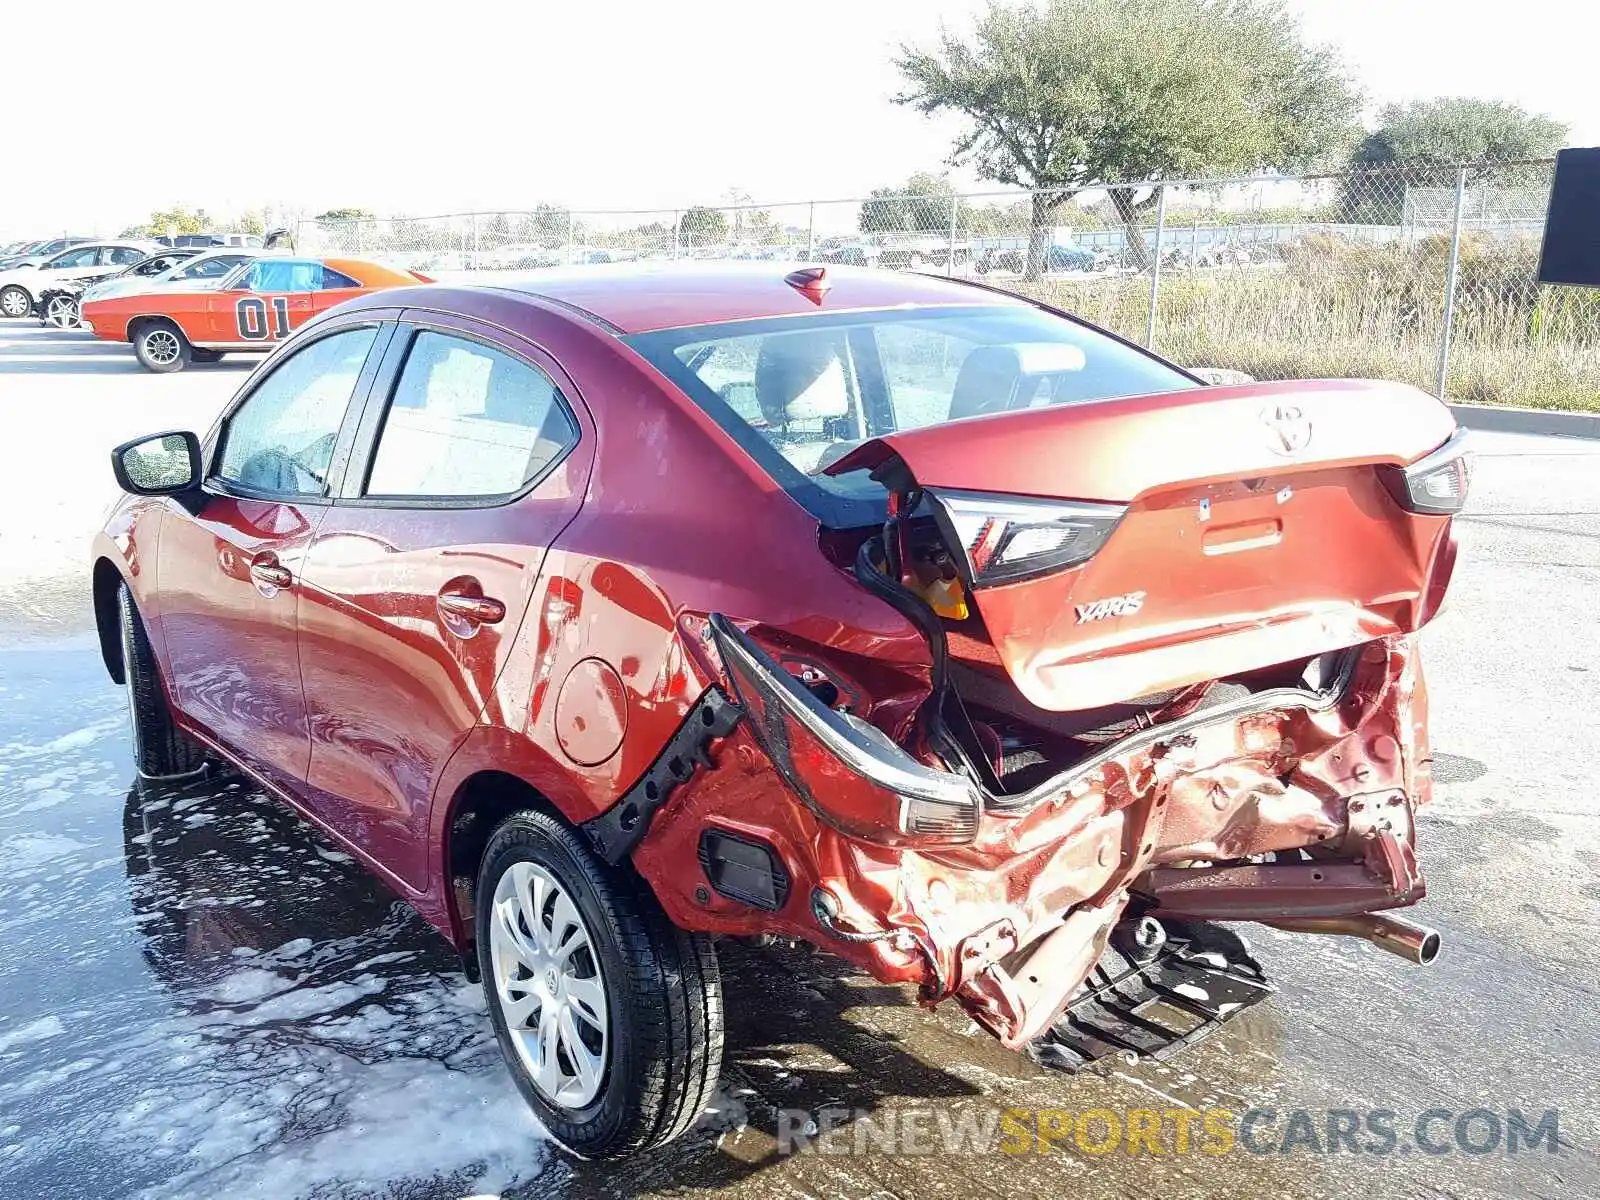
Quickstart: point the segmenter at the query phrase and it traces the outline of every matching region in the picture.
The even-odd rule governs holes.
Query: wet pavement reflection
[[[285,808],[229,773],[180,787],[131,787],[124,702],[89,639],[0,652],[0,1197],[40,1197],[614,1195],[714,1192],[751,1196],[1276,1195],[1595,1195],[1593,1078],[1600,1055],[1589,954],[1560,936],[1530,943],[1483,933],[1476,873],[1499,838],[1556,839],[1551,828],[1493,813],[1429,816],[1424,831],[1440,863],[1429,915],[1451,938],[1439,970],[1422,974],[1357,944],[1259,934],[1263,957],[1285,991],[1171,1067],[1148,1064],[1075,1079],[1008,1054],[952,1010],[924,1014],[904,989],[882,987],[825,956],[732,944],[722,951],[729,1023],[722,1090],[697,1132],[681,1144],[621,1168],[575,1163],[547,1145],[504,1072],[479,994],[445,944],[407,907]],[[779,1109],[933,1110],[955,1121],[1017,1107],[1246,1106],[1393,1108],[1409,1119],[1429,1107],[1562,1108],[1563,1155],[1372,1162],[1274,1155],[1171,1159],[1056,1153],[1009,1157],[776,1155]],[[1477,782],[1483,765],[1442,755],[1443,775]]]

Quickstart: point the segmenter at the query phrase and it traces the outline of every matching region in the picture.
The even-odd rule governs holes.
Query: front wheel
[[[117,590],[124,676],[130,711],[136,769],[141,779],[172,779],[193,775],[204,768],[206,761],[204,750],[178,730],[169,708],[152,647],[127,585],[122,583]]]
[[[723,1044],[720,977],[710,939],[675,927],[631,866],[610,867],[596,858],[575,832],[545,812],[527,811],[510,816],[493,834],[479,871],[475,914],[477,955],[492,1021],[516,1085],[553,1138],[585,1158],[621,1158],[665,1143],[686,1132],[705,1108],[715,1087]]]
[[[77,328],[80,322],[77,300],[73,297],[64,295],[54,295],[46,303],[43,318],[47,325],[66,330]]]
[[[10,285],[0,290],[0,315],[10,318],[18,318],[25,317],[32,311],[34,304],[32,297],[26,289],[16,285]]]
[[[167,320],[154,320],[141,325],[133,338],[134,350],[142,366],[157,373],[168,373],[182,370],[190,361],[193,351],[188,339],[177,325]]]

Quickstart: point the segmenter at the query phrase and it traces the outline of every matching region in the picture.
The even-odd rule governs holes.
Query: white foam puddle
[[[176,1200],[225,1196],[494,1195],[538,1177],[549,1163],[550,1147],[503,1066],[478,986],[467,983],[442,941],[344,855],[326,849],[294,815],[229,779],[172,792],[129,794],[126,767],[87,749],[122,729],[121,712],[98,721],[89,704],[49,733],[0,739],[0,967],[0,1195],[96,1194]]]

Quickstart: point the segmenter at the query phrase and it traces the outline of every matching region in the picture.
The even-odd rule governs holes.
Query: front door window
[[[318,497],[327,495],[329,469],[340,425],[377,330],[370,327],[341,332],[314,342],[284,361],[229,418],[214,476],[224,484],[247,493],[277,496]]]

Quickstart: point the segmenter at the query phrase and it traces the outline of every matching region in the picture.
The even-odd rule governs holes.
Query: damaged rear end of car
[[[1445,406],[1407,386],[1349,381],[1195,389],[1077,403],[979,409],[970,418],[859,439],[815,468],[818,477],[869,479],[887,496],[882,524],[819,529],[820,557],[916,627],[927,643],[927,668],[892,693],[864,688],[850,661],[743,611],[684,615],[681,638],[711,684],[646,809],[634,861],[672,908],[710,930],[804,938],[857,963],[883,981],[915,983],[928,1004],[953,999],[1011,1049],[1029,1047],[1052,1030],[1114,944],[1137,953],[1156,930],[1238,920],[1361,937],[1417,963],[1432,960],[1439,937],[1391,915],[1424,897],[1415,816],[1430,796],[1427,701],[1416,635],[1439,610],[1456,560],[1449,520],[1465,500],[1470,460]],[[1059,348],[1012,345],[979,366],[984,386],[1015,396],[1027,377],[1082,368]]]

